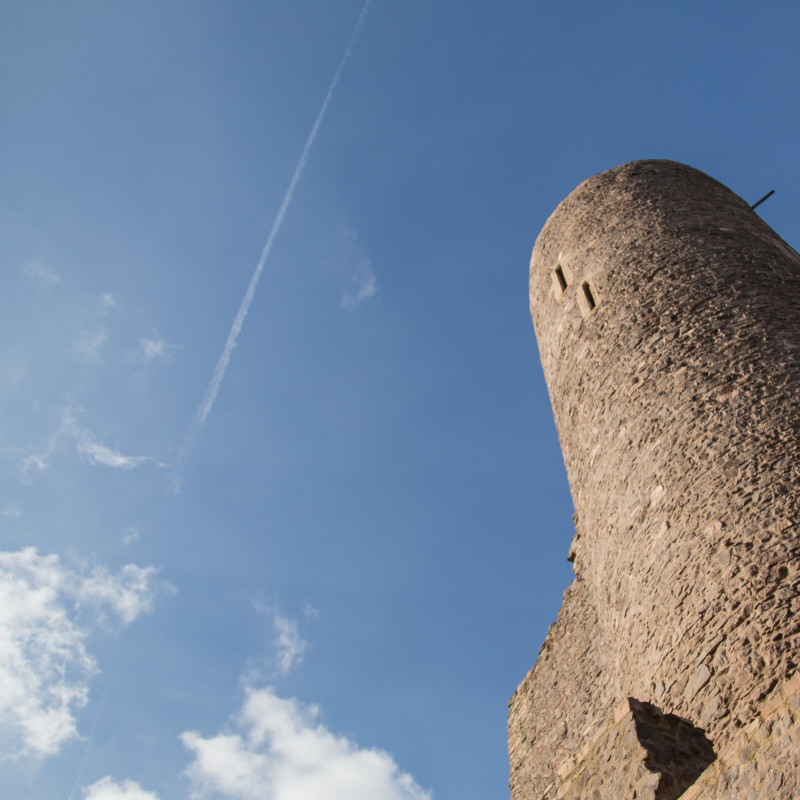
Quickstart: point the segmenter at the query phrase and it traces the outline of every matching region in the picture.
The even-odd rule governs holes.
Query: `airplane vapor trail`
[[[178,457],[179,468],[184,464],[195,438],[208,418],[220,389],[235,346],[251,304],[260,278],[276,237],[279,233],[292,198],[304,170],[308,157],[318,133],[332,96],[340,80],[346,64],[351,56],[352,50],[364,22],[372,0],[365,0],[343,55],[321,106],[274,221],[255,269],[230,330],[222,352],[217,362],[210,382],[188,431]]]
[[[106,691],[104,690],[101,696],[94,714],[89,735],[87,738],[83,754],[79,763],[77,775],[71,791],[67,800],[72,800],[82,780],[82,776],[85,768],[88,756],[94,744],[98,719],[103,708],[106,698]]]

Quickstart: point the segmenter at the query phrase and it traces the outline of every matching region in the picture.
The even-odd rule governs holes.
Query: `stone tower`
[[[531,310],[575,507],[575,537],[569,552],[576,574],[533,668],[510,700],[509,727],[512,800],[652,800],[708,798],[780,799],[800,797],[800,620],[794,613],[800,606],[800,258],[742,199],[704,173],[667,160],[626,163],[585,181],[560,204],[537,239],[530,268]]]

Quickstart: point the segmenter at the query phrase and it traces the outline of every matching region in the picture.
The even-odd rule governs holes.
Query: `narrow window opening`
[[[560,287],[562,292],[566,290],[568,285],[567,281],[562,268],[560,264],[555,268],[555,273]]]
[[[588,307],[589,312],[593,311],[596,307],[597,304],[594,297],[588,282],[584,282],[582,287],[584,294]]]

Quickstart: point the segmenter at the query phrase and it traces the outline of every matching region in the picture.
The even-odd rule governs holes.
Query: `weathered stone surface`
[[[562,779],[556,797],[589,800],[596,796],[603,798],[636,798],[640,800],[677,800],[715,758],[713,748],[702,732],[678,717],[663,714],[654,706],[628,698],[614,710],[613,718],[597,729],[573,761],[569,761],[559,769],[559,775]]]
[[[512,800],[632,796],[627,771],[647,748],[617,731],[629,755],[579,769],[588,744],[613,741],[594,738],[615,725],[615,710],[630,697],[705,733],[719,757],[681,797],[796,797],[800,744],[799,700],[795,689],[800,627],[800,542],[798,538],[800,473],[800,258],[733,192],[697,170],[665,160],[626,164],[585,181],[557,208],[538,238],[530,265],[531,310],[575,506],[576,537],[570,551],[576,575],[533,668],[511,699],[509,721]]]

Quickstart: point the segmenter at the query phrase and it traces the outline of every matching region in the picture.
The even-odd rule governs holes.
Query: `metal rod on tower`
[[[775,190],[771,190],[759,200],[755,204],[751,205],[751,209],[754,209],[774,194]]]

